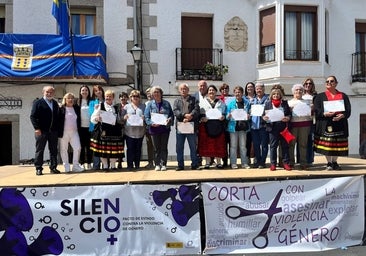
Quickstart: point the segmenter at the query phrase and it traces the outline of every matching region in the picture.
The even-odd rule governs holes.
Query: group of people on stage
[[[124,155],[124,145],[127,144],[127,169],[140,169],[140,163],[142,143],[145,134],[144,115],[145,106],[140,99],[140,91],[132,90],[129,95],[123,92],[119,95],[120,103],[115,104],[115,92],[111,90],[104,91],[103,87],[99,85],[93,85],[92,93],[87,85],[82,85],[79,90],[79,95],[77,99],[74,94],[69,92],[64,95],[60,106],[54,98],[55,90],[52,86],[44,86],[43,91],[43,97],[35,101],[32,108],[30,118],[35,131],[36,146],[35,161],[36,175],[43,175],[43,160],[45,147],[47,142],[50,153],[50,172],[54,174],[61,173],[57,168],[58,160],[58,144],[61,159],[65,172],[81,172],[85,170],[116,170],[122,167],[122,162]],[[72,160],[69,159],[69,145],[72,149]],[[69,163],[72,162],[72,169]]]
[[[214,85],[208,85],[206,81],[199,81],[198,86],[198,91],[190,97],[188,85],[183,83],[179,86],[180,98],[176,99],[173,110],[177,120],[176,125],[177,150],[178,171],[185,168],[183,159],[184,143],[186,137],[189,145],[191,162],[191,169],[203,168],[207,169],[214,168],[221,169],[229,166],[233,169],[239,169],[237,158],[240,157],[241,168],[245,169],[254,168],[262,169],[268,166],[271,171],[275,171],[279,166],[290,172],[297,163],[299,169],[306,170],[314,163],[314,152],[325,155],[327,163],[326,170],[340,170],[341,168],[337,161],[338,156],[348,156],[348,119],[351,114],[351,106],[348,96],[336,89],[338,82],[335,76],[329,76],[325,83],[325,92],[317,94],[313,79],[308,78],[301,84],[293,84],[292,89],[292,97],[286,99],[283,87],[279,85],[274,85],[269,94],[265,94],[265,84],[248,82],[245,86],[234,86],[231,96],[229,84],[224,83],[218,88]],[[184,123],[192,124],[193,129],[189,130],[189,126]],[[268,152],[270,162],[266,163]]]
[[[335,76],[329,76],[325,83],[325,92],[316,94],[314,80],[308,78],[301,84],[295,84],[292,88],[293,97],[286,99],[283,88],[279,85],[273,86],[269,94],[265,93],[264,83],[248,83],[244,86],[234,86],[231,96],[229,84],[224,83],[218,88],[214,85],[209,85],[203,80],[198,82],[198,91],[191,95],[187,84],[183,83],[178,86],[179,96],[174,101],[173,106],[163,98],[163,90],[158,86],[154,86],[145,91],[148,99],[144,104],[140,90],[132,90],[129,94],[122,92],[119,96],[120,102],[115,104],[115,93],[111,90],[105,90],[99,85],[93,85],[92,93],[87,85],[80,86],[78,98],[71,93],[65,93],[60,107],[54,98],[55,90],[52,86],[44,86],[43,97],[34,102],[30,117],[35,133],[36,144],[35,165],[37,175],[42,175],[44,150],[47,142],[50,153],[50,173],[61,173],[57,168],[58,158],[58,146],[65,172],[80,172],[91,169],[116,170],[122,168],[122,163],[126,150],[127,170],[140,170],[142,142],[146,135],[148,158],[147,168],[162,171],[167,170],[168,152],[168,145],[171,127],[175,125],[176,137],[177,170],[185,170],[184,143],[188,141],[191,170],[229,167],[233,169],[239,169],[238,156],[243,169],[268,167],[266,161],[269,150],[269,170],[275,171],[279,166],[291,171],[298,162],[300,170],[307,170],[314,160],[314,151],[324,155],[327,161],[326,170],[341,170],[336,157],[348,155],[348,119],[351,113],[351,106],[347,95],[336,89],[338,82]],[[72,149],[72,161],[69,160],[69,145]]]

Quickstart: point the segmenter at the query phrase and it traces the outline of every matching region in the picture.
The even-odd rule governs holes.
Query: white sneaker
[[[237,164],[232,164],[231,167],[233,169],[238,169],[238,168]]]
[[[70,172],[70,166],[67,162],[67,164],[64,164],[64,168],[66,173]]]
[[[87,164],[86,170],[91,170],[92,168],[91,164]]]
[[[83,172],[84,170],[84,168],[79,164],[74,164],[72,168],[72,171],[75,172]]]
[[[162,166],[161,169],[161,171],[166,171],[167,170],[166,166]]]
[[[159,165],[158,164],[155,168],[155,171],[160,171],[161,170]]]
[[[242,164],[242,168],[249,169],[250,169],[250,166],[248,164],[244,164],[243,166]]]

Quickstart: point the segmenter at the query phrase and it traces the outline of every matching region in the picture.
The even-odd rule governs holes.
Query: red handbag
[[[287,125],[286,128],[282,131],[280,133],[282,137],[286,140],[288,144],[293,140],[295,139],[295,136],[289,131]]]

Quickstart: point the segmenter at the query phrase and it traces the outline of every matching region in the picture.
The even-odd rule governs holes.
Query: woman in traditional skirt
[[[198,137],[198,151],[199,155],[206,158],[206,165],[203,167],[208,170],[210,167],[211,158],[216,158],[216,168],[223,169],[223,166],[220,160],[226,156],[227,156],[227,151],[225,137],[225,116],[226,106],[224,102],[216,97],[217,89],[214,85],[208,86],[208,92],[206,96],[199,102],[201,115]],[[216,109],[221,113],[219,119],[213,119],[209,120],[207,116],[207,112],[212,109]],[[216,130],[220,133],[216,135],[210,135],[207,129],[214,128],[211,130]],[[223,126],[221,127],[213,127],[214,123]]]
[[[124,145],[123,145],[120,120],[117,120],[118,113],[118,109],[115,107],[113,105],[115,94],[112,90],[107,90],[105,93],[105,101],[96,107],[91,117],[91,122],[95,123],[95,127],[91,141],[91,150],[93,150],[96,156],[100,156],[103,165],[103,169],[106,170],[110,169],[114,170],[116,169],[115,165],[118,158],[123,156],[124,150]],[[110,164],[108,166],[108,159]]]
[[[325,155],[327,162],[326,170],[342,170],[337,161],[338,156],[348,156],[348,139],[349,133],[347,120],[351,114],[351,105],[348,96],[344,93],[341,92],[336,89],[338,82],[335,76],[329,76],[326,81],[326,91],[315,96],[314,103],[315,115],[316,121],[314,137],[314,142],[315,152]]]

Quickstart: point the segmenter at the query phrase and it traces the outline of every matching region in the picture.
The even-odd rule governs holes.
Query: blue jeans
[[[270,160],[271,164],[276,165],[277,163],[277,150],[280,142],[281,148],[282,159],[283,163],[289,164],[289,146],[287,142],[285,140],[279,133],[280,132],[273,132],[269,133],[270,153]]]
[[[186,138],[189,146],[191,162],[191,167],[198,167],[198,159],[196,149],[196,143],[197,137],[196,139],[196,134],[186,134],[176,133],[176,148],[178,167],[180,168],[184,168],[184,146]]]
[[[136,169],[140,168],[141,153],[143,138],[145,137],[139,138],[133,138],[128,136],[124,136],[127,138],[125,138],[127,147],[127,167],[131,169],[136,168]]]
[[[239,145],[239,149],[241,161],[241,165],[243,166],[247,163],[248,165],[246,151],[247,153],[246,144],[246,132],[244,131],[236,131],[230,133],[230,165],[237,164],[237,150]]]
[[[252,128],[251,132],[255,157],[257,161],[257,165],[259,165],[264,166],[265,164],[268,152],[269,135],[265,128],[264,127],[257,130]]]

